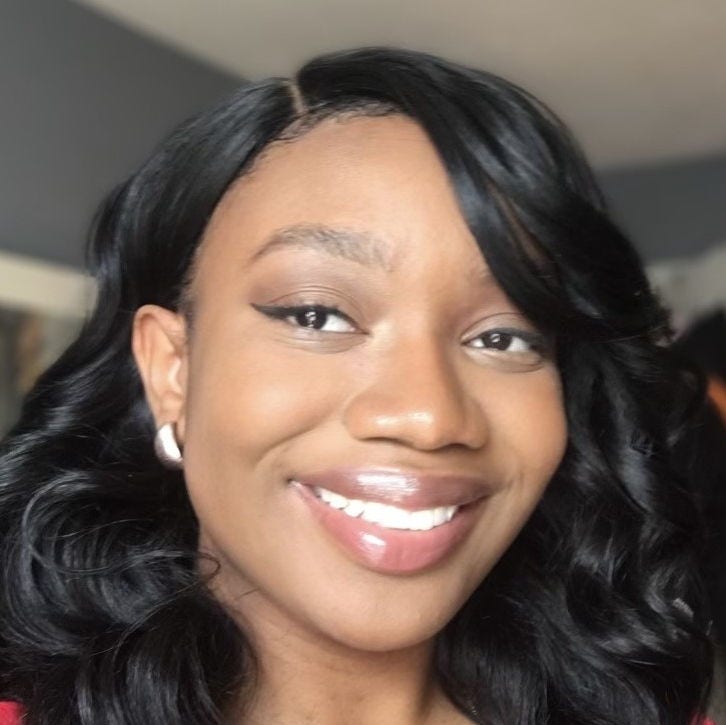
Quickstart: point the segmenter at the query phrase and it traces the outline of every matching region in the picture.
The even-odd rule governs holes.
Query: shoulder
[[[0,725],[20,725],[22,712],[21,708],[17,703],[4,701],[0,701]]]

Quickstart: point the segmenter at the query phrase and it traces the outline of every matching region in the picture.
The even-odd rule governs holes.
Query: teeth
[[[349,503],[350,500],[334,492],[319,488],[316,491],[321,499],[334,508],[339,509],[344,509]]]
[[[376,523],[382,520],[386,513],[384,504],[377,502],[367,502],[363,504],[364,508],[361,517],[363,520]]]
[[[422,510],[420,511],[415,511],[410,515],[412,528],[415,530],[429,530],[433,528],[434,514],[434,510]]]
[[[455,505],[415,511],[410,511],[378,502],[349,499],[339,494],[320,487],[314,487],[314,491],[317,497],[330,506],[354,518],[359,517],[363,520],[380,525],[385,528],[407,530],[429,530],[435,527],[450,522],[459,507]]]
[[[447,507],[440,507],[435,509],[434,510],[433,521],[433,525],[436,526],[440,525],[448,520],[447,517]]]
[[[364,512],[366,505],[363,501],[359,500],[350,500],[342,511],[353,518],[360,516]]]

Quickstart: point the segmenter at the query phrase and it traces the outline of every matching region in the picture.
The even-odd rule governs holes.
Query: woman
[[[703,710],[712,660],[692,547],[698,524],[687,486],[668,453],[684,432],[696,394],[664,349],[668,319],[653,297],[633,248],[608,220],[591,173],[563,127],[542,105],[506,81],[417,52],[366,49],[316,58],[291,81],[276,79],[247,85],[220,106],[182,126],[106,203],[97,219],[89,256],[99,283],[98,306],[76,342],[40,380],[2,451],[2,696],[22,704],[29,723],[516,723],[687,724]]]

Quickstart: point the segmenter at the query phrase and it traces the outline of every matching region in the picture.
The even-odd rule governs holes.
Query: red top
[[[22,712],[20,707],[18,704],[10,702],[0,702],[0,725],[21,725],[21,716]]]
[[[11,702],[0,702],[0,725],[22,725],[22,710],[18,704]],[[707,719],[703,725],[717,725],[712,721]]]

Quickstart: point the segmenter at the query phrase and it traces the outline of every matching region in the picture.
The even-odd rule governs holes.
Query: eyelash
[[[527,344],[530,349],[528,352],[534,352],[543,355],[546,353],[547,347],[546,340],[544,336],[538,333],[514,328],[496,328],[482,333],[468,341],[471,342],[488,337],[491,341],[496,336],[521,340]],[[475,346],[475,349],[482,349],[497,350],[496,346],[487,348]],[[501,352],[507,352],[506,350]]]
[[[299,320],[293,322],[289,319],[304,315],[332,315],[343,320],[353,329],[358,330],[357,326],[350,317],[336,307],[329,305],[309,304],[307,305],[251,305],[259,312],[273,319],[283,321],[290,325],[298,326],[302,329],[326,332],[333,334],[341,334],[341,331],[323,330],[319,327],[301,324]],[[498,327],[471,338],[467,341],[469,345],[474,342],[488,339],[492,341],[497,335],[506,339],[521,340],[529,346],[530,351],[542,354],[546,352],[547,346],[544,336],[538,333],[511,327]],[[473,345],[474,349],[497,351],[495,346],[490,347]]]
[[[259,312],[271,318],[299,328],[299,329],[336,335],[357,332],[358,327],[349,316],[332,305],[309,304],[307,305],[251,305]],[[546,338],[540,333],[509,327],[498,327],[475,336],[465,342],[475,350],[482,350],[494,355],[500,354],[518,358],[528,366],[539,363],[548,356],[548,347]],[[316,327],[289,321],[301,315],[307,315],[310,321],[312,315],[331,315],[343,320],[352,329],[346,330],[322,330],[322,326]],[[471,345],[477,341],[493,341],[497,338],[510,342],[520,340],[528,346],[529,350],[503,350],[494,346],[488,347],[484,344],[480,345]],[[521,358],[528,355],[535,355],[537,359],[530,361],[522,361]]]
[[[348,316],[335,306],[331,306],[319,304],[308,304],[306,305],[280,306],[274,305],[252,305],[255,309],[271,318],[287,322],[287,318],[298,316],[312,311],[318,314],[329,315],[334,315],[343,319],[352,327],[357,328],[354,322]],[[319,328],[311,327],[300,325],[301,329],[320,331]],[[340,334],[340,332],[335,332],[331,334]]]

